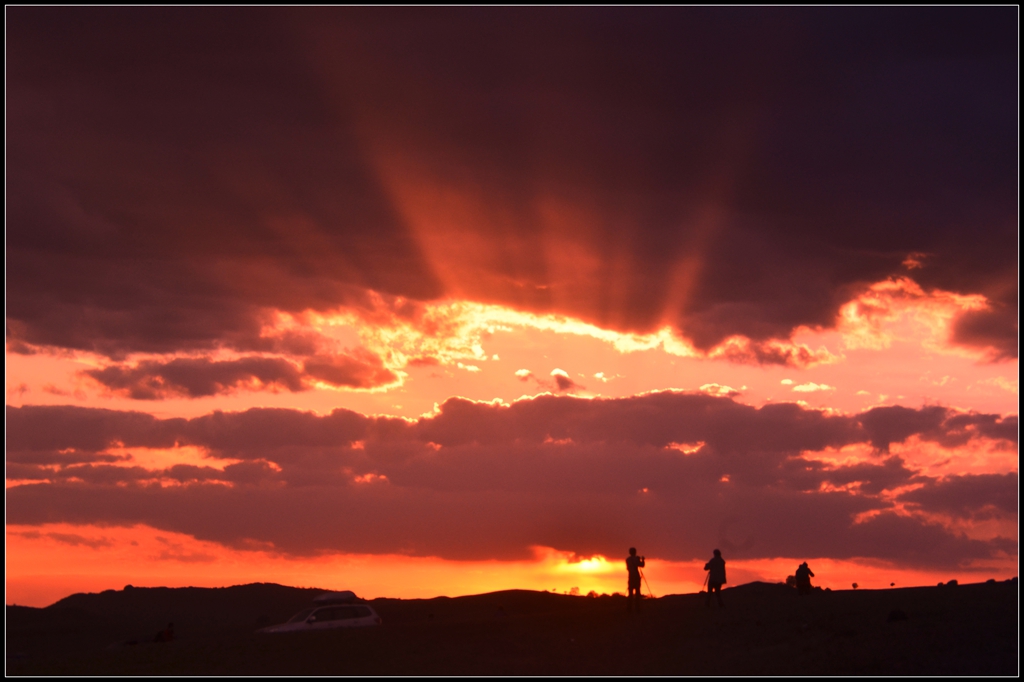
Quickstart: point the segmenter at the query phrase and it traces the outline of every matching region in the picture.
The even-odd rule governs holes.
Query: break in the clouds
[[[215,413],[191,419],[160,419],[143,413],[69,407],[8,407],[8,478],[17,480],[7,496],[8,523],[145,524],[233,546],[270,545],[290,555],[323,552],[407,553],[448,558],[524,558],[536,544],[587,554],[612,554],[627,543],[644,543],[651,555],[688,561],[719,545],[733,557],[818,556],[893,559],[914,565],[951,566],[1016,553],[1015,541],[998,535],[970,540],[948,524],[957,518],[1016,519],[1016,474],[928,476],[888,448],[913,437],[946,448],[976,441],[1015,447],[1017,418],[942,409],[876,408],[851,416],[786,403],[754,407],[699,393],[666,392],[613,400],[548,395],[507,404],[448,399],[435,414],[412,421],[337,410],[326,416],[286,409]],[[206,464],[145,467],[130,459],[132,449],[197,447],[207,454]],[[861,444],[874,454],[839,462],[826,453]]]
[[[994,359],[1017,356],[1017,9],[1008,6],[905,8],[373,8],[11,8],[7,13],[7,332],[10,350],[27,353],[40,346],[95,351],[119,360],[135,353],[168,354],[226,348],[244,352],[259,344],[267,313],[367,307],[369,292],[421,302],[450,297],[573,316],[610,330],[647,331],[669,324],[702,351],[738,336],[749,340],[735,360],[794,364],[768,340],[789,338],[796,327],[834,326],[839,307],[873,283],[900,274],[926,288],[985,296],[986,304],[957,318],[950,341],[989,350]],[[170,368],[103,374],[118,390],[195,392],[252,380],[293,388],[300,379],[270,364],[257,368],[217,367],[217,377],[175,379]],[[346,386],[345,370],[318,365],[306,373]]]

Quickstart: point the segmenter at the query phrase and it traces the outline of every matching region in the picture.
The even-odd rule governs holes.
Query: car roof
[[[316,605],[341,604],[352,603],[358,599],[352,591],[347,591],[329,592],[322,593],[313,598],[313,603]]]

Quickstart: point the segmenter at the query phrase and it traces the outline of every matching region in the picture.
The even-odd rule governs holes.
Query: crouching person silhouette
[[[795,573],[796,583],[799,595],[808,595],[812,593],[812,587],[810,578],[815,576],[809,568],[807,562],[803,562],[798,568]]]
[[[645,567],[645,558],[642,556],[637,556],[637,550],[630,547],[629,552],[630,556],[626,558],[626,564],[628,576],[627,611],[633,611],[635,606],[636,610],[639,611],[641,597],[641,579],[640,568]]]
[[[721,556],[720,550],[715,549],[713,558],[705,564],[704,570],[709,571],[708,580],[707,607],[710,608],[712,591],[716,595],[719,606],[724,608],[724,604],[721,597],[721,587],[726,581],[725,561]]]

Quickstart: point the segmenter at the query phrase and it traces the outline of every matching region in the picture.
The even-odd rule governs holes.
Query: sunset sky
[[[646,576],[655,595],[699,591],[713,548],[722,549],[732,583],[782,580],[807,560],[821,586],[877,588],[1014,577],[1018,563],[1018,7],[902,8],[6,8],[6,603],[44,606],[74,592],[147,585],[214,586],[261,582],[351,590],[364,597],[452,596],[512,588],[625,592],[628,547],[647,557]]]

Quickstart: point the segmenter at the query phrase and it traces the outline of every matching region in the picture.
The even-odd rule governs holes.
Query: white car
[[[285,623],[263,628],[256,632],[268,634],[295,632],[304,632],[353,627],[366,627],[380,625],[383,621],[371,606],[351,602],[355,600],[355,595],[350,592],[320,595],[314,599],[314,605],[299,612]]]

